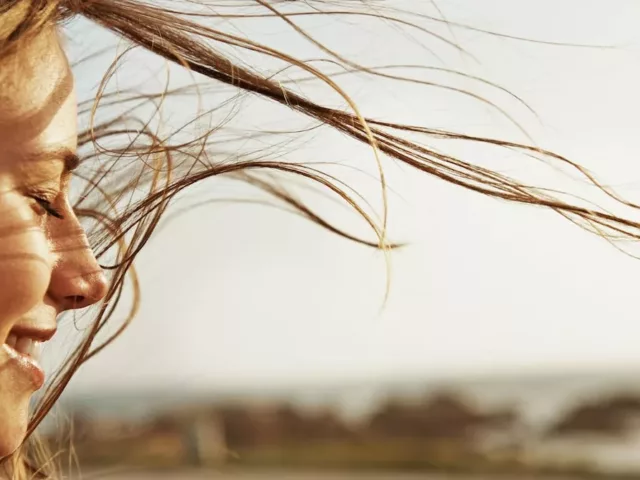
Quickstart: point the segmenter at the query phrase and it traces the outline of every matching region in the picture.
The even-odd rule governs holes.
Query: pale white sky
[[[144,293],[140,315],[121,339],[82,370],[72,385],[74,390],[146,387],[155,385],[228,387],[342,382],[346,379],[436,375],[612,366],[640,366],[640,321],[637,309],[640,264],[550,212],[490,200],[388,163],[387,171],[392,190],[391,235],[412,245],[394,254],[392,293],[386,308],[379,314],[384,286],[383,256],[338,238],[293,216],[255,206],[239,205],[200,209],[174,220],[148,247],[138,263]],[[637,199],[640,195],[640,166],[637,159],[640,95],[640,4],[635,0],[577,1],[439,0],[438,5],[447,19],[506,34],[551,41],[618,46],[614,49],[580,49],[519,42],[428,23],[423,24],[461,44],[478,58],[478,63],[425,36],[405,35],[372,21],[318,19],[308,25],[332,46],[371,65],[419,63],[456,69],[499,83],[525,100],[537,112],[539,119],[504,93],[434,73],[409,73],[470,88],[496,102],[518,120],[539,144],[570,157],[599,172],[607,183],[626,186],[624,192]],[[343,85],[358,101],[365,114],[411,123],[522,140],[523,136],[491,107],[435,89],[343,78]],[[371,152],[327,133],[291,153],[297,158],[340,162],[374,171]],[[454,151],[487,164],[580,192],[567,178],[555,177],[524,157],[460,145]],[[318,53],[279,23],[246,24],[242,31],[306,58]],[[89,49],[102,34],[82,24],[70,28],[72,54]],[[258,117],[244,116],[253,124],[275,126],[289,118],[281,108],[257,106]],[[98,67],[76,71],[80,94],[90,92],[107,59]],[[348,179],[378,202],[373,180],[345,170]],[[343,225],[350,218],[325,202],[321,210]],[[129,62],[119,78],[138,78],[141,63]],[[397,2],[414,8],[418,1]],[[63,345],[69,332],[63,332],[58,345]],[[430,5],[423,12],[436,14]]]

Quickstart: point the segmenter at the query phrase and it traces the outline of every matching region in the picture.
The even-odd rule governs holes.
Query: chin
[[[18,402],[5,399],[6,393],[0,395],[0,459],[10,455],[18,449],[24,440],[28,424],[29,412],[29,399]]]

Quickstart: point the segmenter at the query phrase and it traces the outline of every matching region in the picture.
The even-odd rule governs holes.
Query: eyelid
[[[49,188],[41,186],[30,185],[24,187],[23,194],[33,200],[43,208],[49,216],[59,219],[64,219],[64,215],[62,214],[60,208],[54,207],[63,191],[55,188]]]
[[[24,190],[24,194],[31,197],[37,197],[50,203],[54,203],[60,194],[60,190],[49,188],[45,188],[41,186],[27,186]]]
[[[63,214],[57,209],[48,201],[39,197],[33,196],[32,198],[44,209],[47,214],[53,217],[61,220],[65,218]]]

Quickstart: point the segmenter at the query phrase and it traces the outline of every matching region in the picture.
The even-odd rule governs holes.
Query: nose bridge
[[[104,273],[100,267],[89,244],[84,231],[78,223],[57,233],[52,240],[52,252],[54,256],[54,265],[52,274],[50,291],[53,295],[64,303],[65,308],[81,308],[92,304],[102,299],[106,293],[107,285]]]

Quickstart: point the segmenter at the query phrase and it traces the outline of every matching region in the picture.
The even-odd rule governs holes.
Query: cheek
[[[42,302],[48,288],[51,276],[52,260],[49,246],[46,236],[37,223],[29,205],[23,198],[10,198],[16,194],[0,195],[0,332],[5,323],[11,321],[24,314]]]

